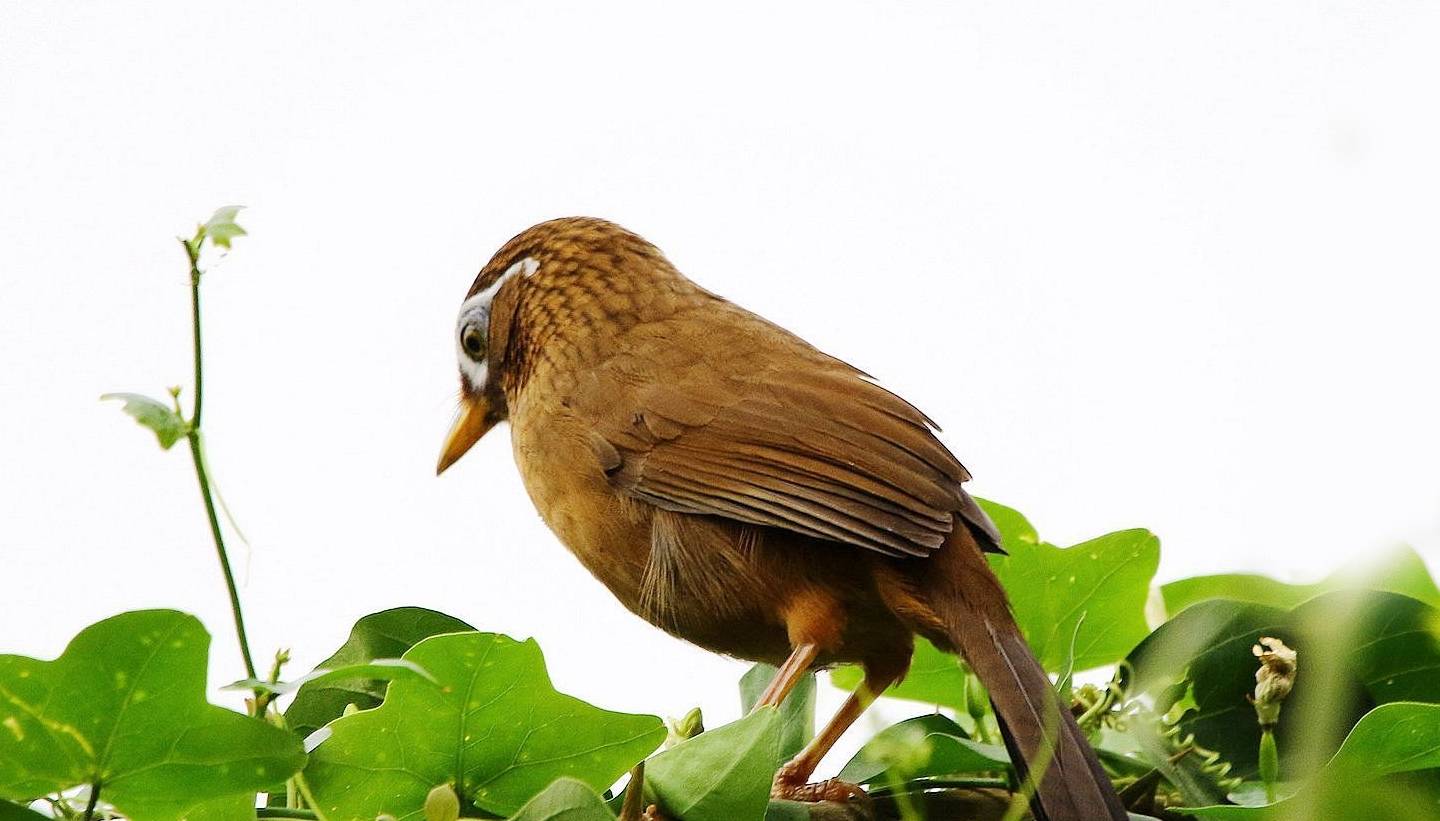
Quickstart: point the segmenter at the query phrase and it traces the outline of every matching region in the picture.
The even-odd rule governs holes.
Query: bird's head
[[[655,270],[674,271],[653,246],[617,225],[596,218],[574,217],[548,221],[527,229],[503,245],[479,273],[463,301],[454,331],[460,378],[460,410],[444,444],[437,468],[439,474],[463,456],[484,434],[508,416],[507,396],[512,396],[524,365],[526,346],[541,343],[540,335],[557,332],[576,301],[592,301],[598,292],[629,276],[652,275]]]

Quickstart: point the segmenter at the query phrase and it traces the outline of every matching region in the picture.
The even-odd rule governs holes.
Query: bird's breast
[[[650,507],[620,496],[607,483],[585,439],[589,428],[558,402],[550,405],[521,401],[511,409],[511,433],[514,456],[526,490],[542,519],[576,558],[628,608],[636,609],[650,545]]]

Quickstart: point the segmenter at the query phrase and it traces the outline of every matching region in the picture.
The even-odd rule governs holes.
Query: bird
[[[508,422],[514,459],[528,495],[550,530],[622,605],[654,626],[710,651],[779,667],[756,707],[778,706],[808,672],[840,664],[860,665],[864,680],[814,738],[775,774],[772,796],[805,800],[856,800],[857,787],[834,780],[809,783],[822,758],[873,701],[908,671],[916,635],[963,657],[988,692],[1012,760],[1022,777],[1034,768],[1033,815],[1043,821],[1125,819],[1125,811],[1097,757],[1027,644],[984,554],[1004,551],[997,528],[963,486],[971,475],[937,437],[938,425],[869,375],[683,276],[656,246],[614,223],[593,217],[567,217],[536,224],[507,241],[481,269],[461,304],[455,330],[461,405],[436,467],[442,474],[498,423]]]

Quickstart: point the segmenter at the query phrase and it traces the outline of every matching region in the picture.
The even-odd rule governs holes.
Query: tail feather
[[[1023,780],[1033,769],[1041,772],[1031,804],[1036,821],[1123,821],[1128,817],[1104,770],[1069,710],[1057,700],[1051,681],[1024,640],[1010,612],[1007,598],[966,528],[957,528],[957,533],[930,558],[920,582],[931,607],[944,628],[942,635],[926,636],[937,643],[958,651],[988,689],[1010,757]]]

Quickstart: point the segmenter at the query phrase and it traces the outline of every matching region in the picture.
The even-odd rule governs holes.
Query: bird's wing
[[[627,352],[592,373],[590,390],[605,397],[590,444],[610,483],[620,491],[668,511],[719,516],[867,548],[891,555],[926,555],[943,543],[960,516],[991,549],[999,549],[999,538],[988,518],[961,486],[970,474],[935,436],[933,423],[909,403],[871,382],[863,373],[818,351],[792,335],[729,304],[718,310],[632,338]]]

